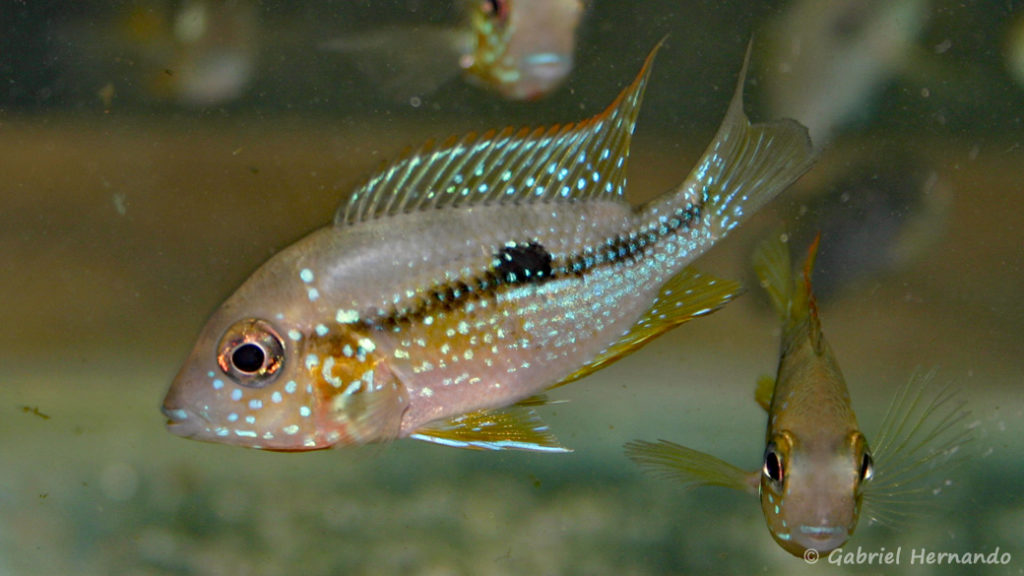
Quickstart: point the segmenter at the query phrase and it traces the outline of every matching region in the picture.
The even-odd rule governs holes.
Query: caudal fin
[[[763,123],[751,124],[743,109],[744,82],[750,58],[749,48],[727,113],[715,137],[677,193],[667,195],[651,204],[659,213],[676,213],[690,206],[698,208],[701,215],[709,219],[712,238],[719,239],[791,184],[809,168],[813,161],[813,151],[807,129],[796,121],[787,119]]]

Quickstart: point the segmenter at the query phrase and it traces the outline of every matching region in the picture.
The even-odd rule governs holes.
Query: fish
[[[470,26],[475,36],[471,50],[466,51],[460,61],[460,67],[471,82],[494,90],[508,100],[534,100],[550,93],[563,83],[573,68],[576,32],[585,9],[583,0],[491,0],[477,3],[470,12]]]
[[[461,3],[464,19],[456,25],[399,26],[355,33],[321,42],[322,49],[349,55],[363,74],[371,78],[380,91],[401,100],[415,101],[459,74],[471,84],[495,93],[508,100],[536,100],[549,94],[563,84],[573,69],[577,31],[587,7],[582,0],[468,0]]]
[[[783,234],[776,234],[755,250],[755,269],[783,324],[777,375],[760,380],[754,397],[769,414],[761,469],[747,471],[716,457],[667,440],[627,442],[625,455],[644,469],[690,486],[721,486],[758,495],[769,532],[780,547],[799,558],[810,550],[823,555],[843,545],[856,530],[864,500],[875,503],[868,515],[876,521],[895,521],[900,514],[899,505],[914,506],[914,498],[932,493],[921,489],[938,464],[958,462],[963,453],[960,448],[971,440],[971,429],[963,425],[968,414],[955,388],[945,387],[936,391],[930,384],[935,372],[919,372],[898,389],[881,426],[874,452],[859,426],[842,372],[822,331],[811,283],[817,240],[810,245],[801,280],[792,277],[789,253]]]
[[[121,35],[127,40],[124,50],[132,53],[142,61],[145,75],[141,83],[152,97],[174,101],[186,107],[199,108],[229,103],[244,95],[256,74],[260,29],[257,5],[249,0],[187,0],[177,5],[171,13],[165,4],[147,2],[133,6],[123,19]]]
[[[635,80],[602,113],[580,122],[546,127],[495,130],[422,145],[382,168],[353,192],[331,223],[277,253],[256,270],[209,318],[161,405],[171,433],[195,439],[279,451],[302,451],[411,438],[448,446],[486,450],[565,451],[535,414],[547,390],[580,378],[623,357],[670,328],[721,307],[740,291],[738,284],[709,278],[687,266],[806,171],[814,158],[805,128],[790,119],[752,125],[743,111],[744,66],[721,127],[689,175],[670,190],[637,208],[624,200],[630,141],[657,48],[653,49]]]
[[[1005,35],[1003,54],[1004,64],[1007,72],[1018,88],[1024,88],[1024,16],[1017,14],[1008,25]]]

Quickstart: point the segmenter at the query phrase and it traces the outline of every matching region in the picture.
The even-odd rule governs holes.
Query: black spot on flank
[[[544,247],[534,241],[527,244],[510,244],[501,249],[495,256],[495,273],[501,282],[514,284],[538,282],[550,278],[552,274],[552,256]]]

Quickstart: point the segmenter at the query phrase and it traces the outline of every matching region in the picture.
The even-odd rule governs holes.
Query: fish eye
[[[774,441],[768,445],[765,452],[764,461],[762,472],[764,476],[774,483],[781,484],[784,478],[784,465],[782,456],[778,451]]]
[[[243,386],[257,388],[265,386],[275,379],[284,363],[284,343],[278,334],[267,322],[256,319],[248,319],[237,323],[227,330],[222,338],[218,347],[218,364],[222,372],[235,382]]]
[[[509,9],[508,0],[484,0],[482,4],[482,11],[486,14],[492,15],[498,19],[503,20],[507,17]]]
[[[869,452],[865,451],[863,455],[859,471],[859,477],[861,482],[865,482],[871,479],[874,474],[874,464],[873,459]]]

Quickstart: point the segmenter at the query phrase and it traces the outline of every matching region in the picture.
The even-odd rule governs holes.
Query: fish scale
[[[578,123],[472,134],[412,150],[371,176],[338,212],[333,225],[318,230],[266,261],[211,317],[163,402],[171,431],[184,436],[274,450],[306,450],[408,437],[466,448],[564,451],[533,412],[538,393],[581,377],[624,356],[667,329],[721,307],[739,292],[738,285],[701,275],[686,266],[806,170],[812,157],[805,130],[793,121],[751,125],[743,113],[740,81],[720,131],[686,181],[647,205],[635,208],[624,200],[629,146],[655,50],[634,82],[603,113]]]

